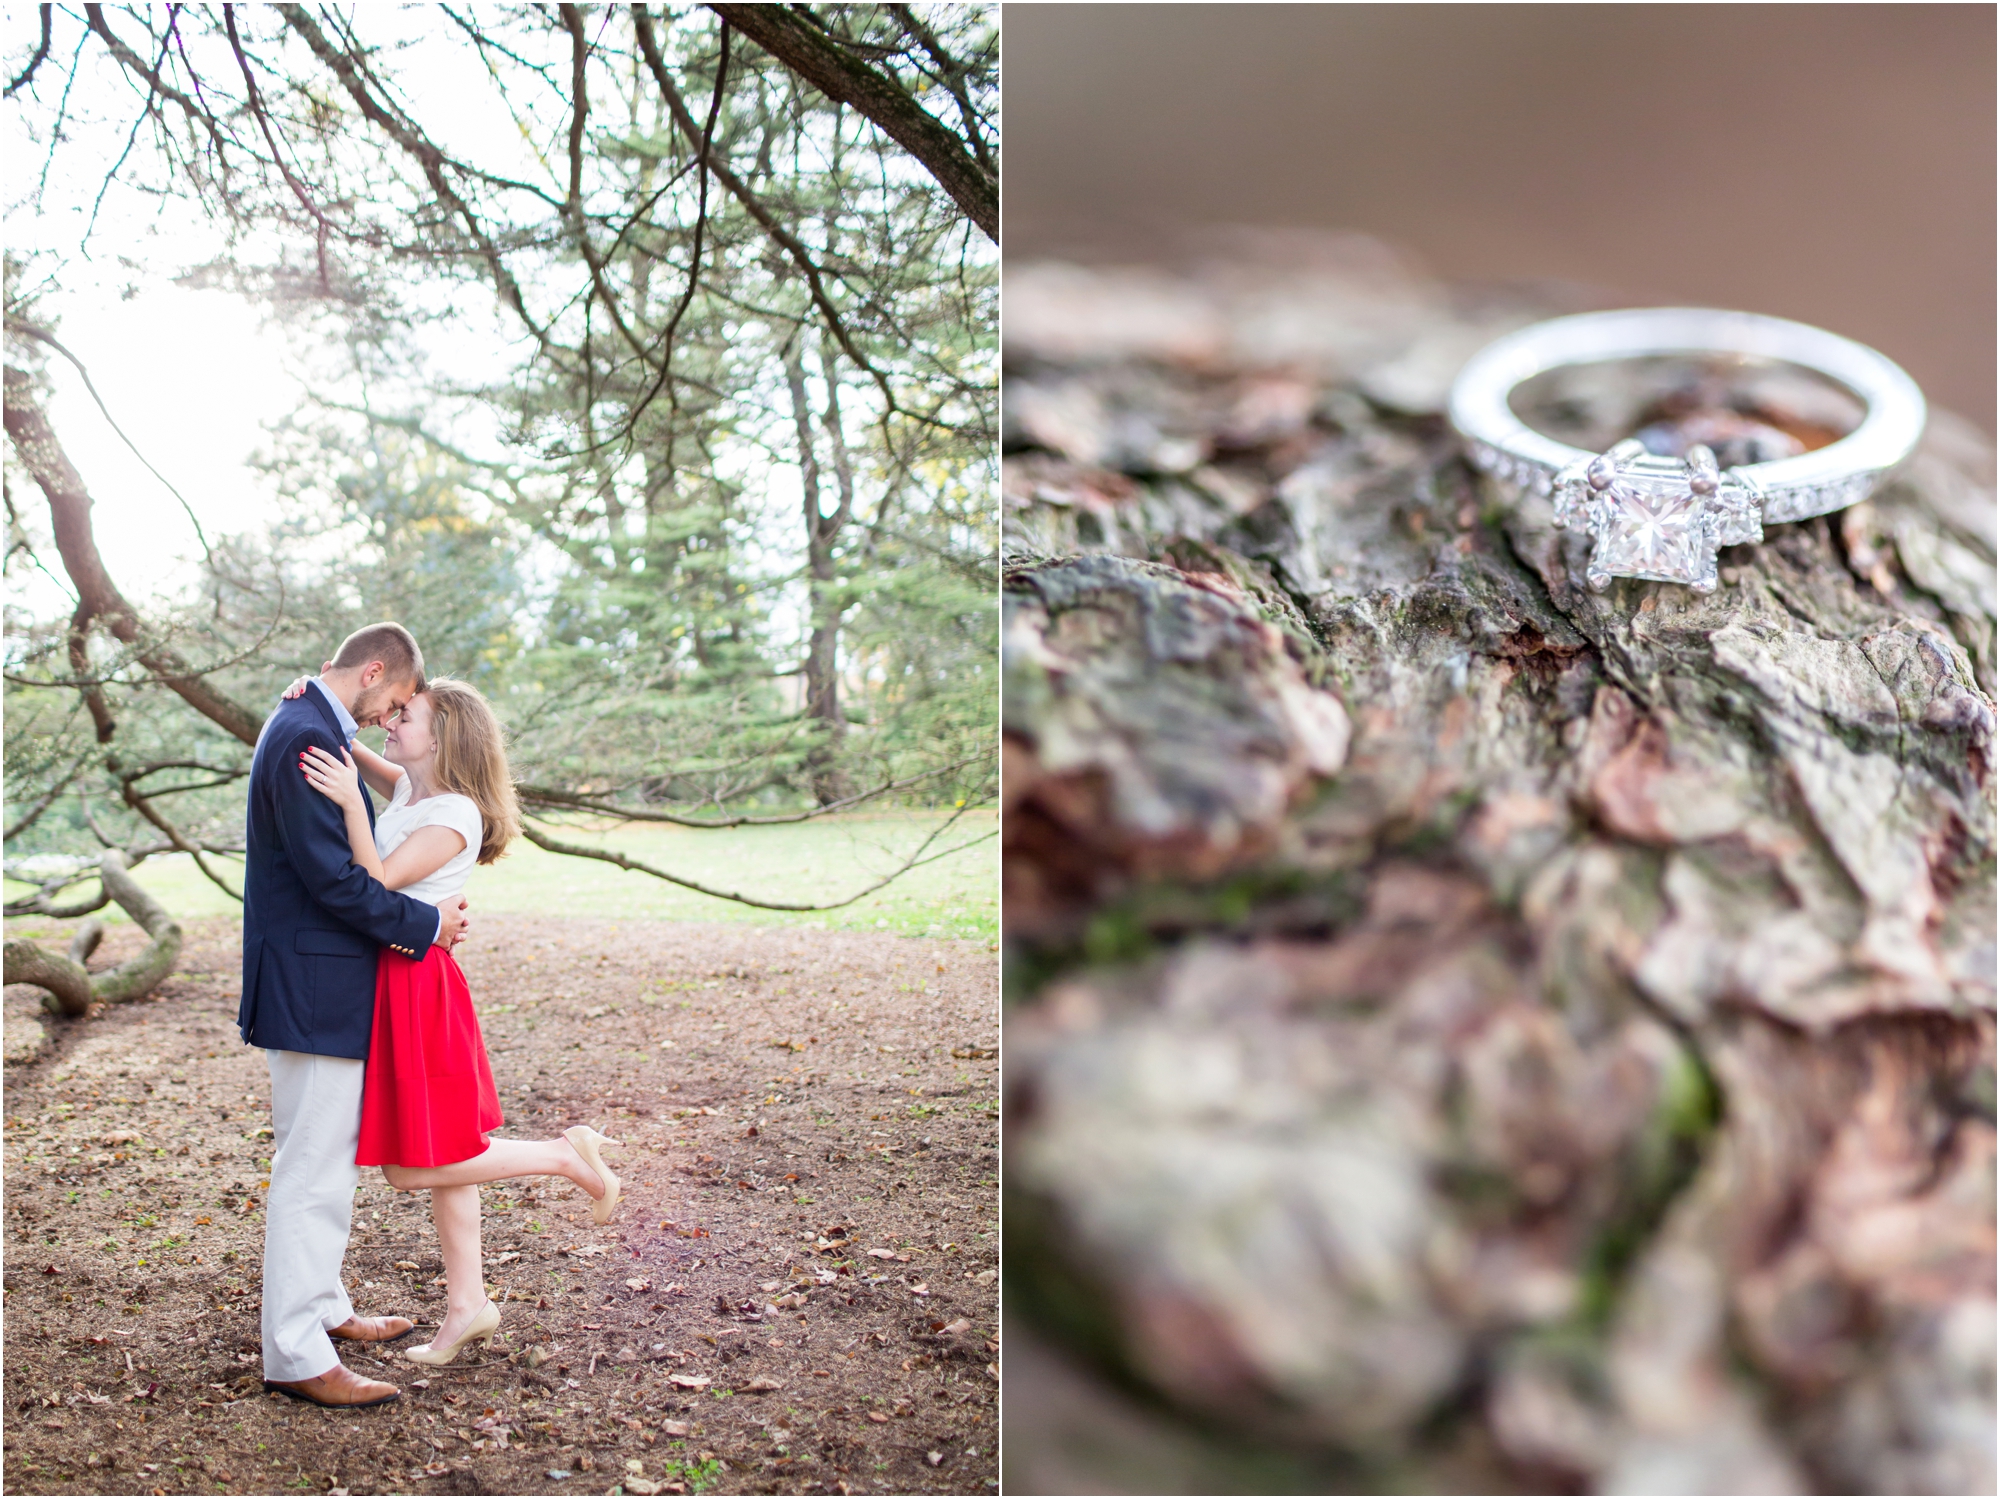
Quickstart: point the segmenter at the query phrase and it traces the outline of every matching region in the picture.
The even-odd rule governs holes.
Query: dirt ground
[[[260,1263],[271,1122],[264,1058],[237,1038],[238,948],[234,922],[193,923],[178,971],[154,998],[49,1027],[39,1058],[7,1066],[5,1101],[5,1485],[13,1493],[982,1493],[997,1489],[997,957],[985,944],[752,926],[491,919],[461,953],[487,1039],[510,1135],[535,1138],[587,1121],[626,1143],[607,1157],[626,1182],[620,1217],[600,1231],[569,1183],[503,1183],[484,1189],[488,1277],[505,1316],[500,1340],[442,1370],[343,1350],[351,1368],[401,1385],[398,1404],[338,1415],[260,1391]],[[346,1265],[359,1312],[404,1314],[434,1326],[445,1300],[427,1196],[398,1194],[365,1170]],[[129,926],[114,928],[92,966],[114,963],[143,939]],[[6,994],[10,1032],[35,995],[17,987]]]

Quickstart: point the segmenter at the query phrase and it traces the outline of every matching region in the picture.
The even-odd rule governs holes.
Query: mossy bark
[[[1917,459],[1869,503],[1726,551],[1718,594],[1623,580],[1601,597],[1581,587],[1583,540],[1468,469],[1440,414],[1455,365],[1496,331],[1568,306],[1439,289],[1345,248],[1264,242],[1170,272],[1039,266],[1009,273],[1006,638],[1009,1191],[1034,1235],[1014,1251],[1023,1306],[1094,1303],[1090,1356],[1229,1430],[1359,1462],[1372,1483],[1672,1492],[1989,1492],[1992,1486],[1994,561],[1991,450],[1966,425],[1940,413]],[[1656,370],[1590,372],[1534,394],[1538,422],[1585,445],[1724,419],[1785,442],[1839,421],[1838,400],[1781,377],[1732,390]]]

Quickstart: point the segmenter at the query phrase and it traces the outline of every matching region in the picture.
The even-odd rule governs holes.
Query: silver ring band
[[[1915,449],[1927,419],[1924,398],[1914,381],[1892,361],[1859,343],[1802,323],[1744,312],[1665,308],[1589,313],[1549,320],[1508,334],[1485,347],[1463,367],[1452,388],[1448,413],[1475,466],[1521,488],[1555,499],[1558,523],[1589,529],[1598,539],[1589,581],[1601,587],[1615,575],[1714,587],[1714,547],[1762,539],[1762,524],[1793,521],[1841,509],[1865,497]],[[1509,396],[1527,380],[1565,366],[1664,356],[1718,354],[1796,365],[1836,382],[1864,402],[1865,417],[1848,435],[1809,453],[1717,472],[1708,448],[1691,448],[1686,461],[1652,457],[1630,440],[1594,455],[1531,429],[1513,412]],[[1635,525],[1651,529],[1638,543],[1627,533]]]

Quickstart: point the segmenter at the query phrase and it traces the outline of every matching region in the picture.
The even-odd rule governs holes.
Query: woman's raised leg
[[[541,1141],[492,1140],[482,1154],[444,1167],[412,1168],[390,1165],[381,1168],[391,1187],[404,1191],[470,1186],[522,1176],[555,1175],[571,1180],[593,1199],[603,1195],[604,1184],[565,1138]]]

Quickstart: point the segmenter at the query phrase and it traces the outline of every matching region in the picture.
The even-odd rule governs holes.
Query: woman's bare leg
[[[481,1245],[481,1218],[478,1186],[466,1184],[432,1188],[432,1211],[441,1246],[447,1285],[448,1311],[433,1342],[447,1345],[457,1339],[486,1302]]]
[[[521,1176],[558,1175],[575,1183],[593,1198],[603,1195],[604,1184],[565,1138],[542,1141],[493,1140],[480,1155],[445,1167],[413,1168],[389,1165],[382,1168],[390,1186],[405,1191],[469,1186]]]

